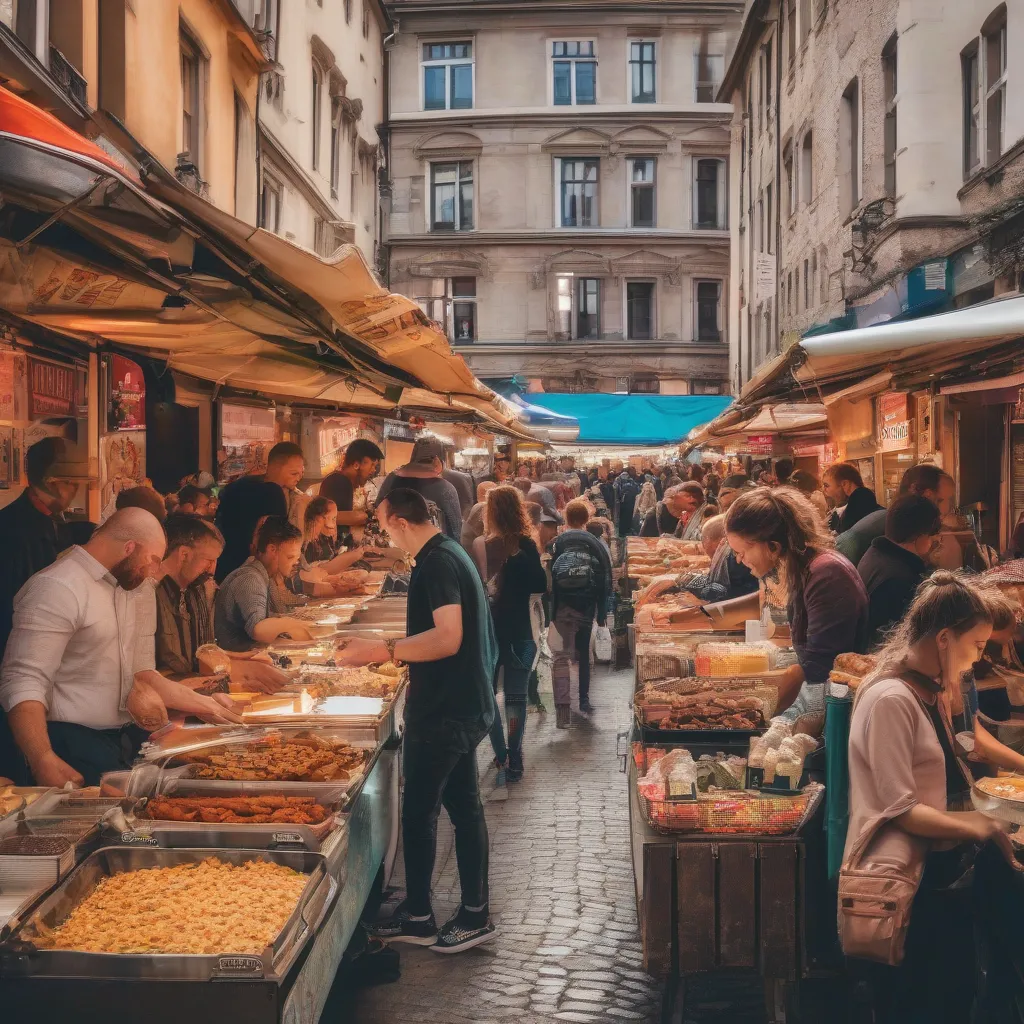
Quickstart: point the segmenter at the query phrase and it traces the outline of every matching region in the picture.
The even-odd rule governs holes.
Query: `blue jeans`
[[[494,687],[497,692],[499,670],[504,668],[505,711],[508,719],[508,738],[506,742],[500,710],[495,709],[495,718],[490,731],[490,737],[496,760],[503,766],[506,762],[513,771],[523,771],[522,747],[526,721],[527,695],[530,676],[537,651],[537,645],[530,641],[499,641],[499,659],[495,670]]]

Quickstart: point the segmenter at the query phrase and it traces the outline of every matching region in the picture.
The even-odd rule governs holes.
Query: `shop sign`
[[[273,444],[276,439],[275,409],[222,403],[220,410],[221,444],[227,446],[255,443]]]
[[[910,446],[910,425],[907,409],[907,394],[893,392],[880,396],[878,400],[879,449],[884,452],[902,450]]]
[[[76,368],[30,358],[29,363],[29,419],[36,419],[53,416],[69,417],[75,415],[76,395]]]
[[[742,446],[745,451],[750,454],[773,454],[775,443],[775,436],[772,434],[764,434],[760,435],[748,435],[746,444]]]
[[[759,302],[766,298],[774,296],[776,288],[776,261],[773,255],[758,254],[755,258],[755,301]]]
[[[119,355],[113,355],[110,364],[110,398],[108,412],[108,430],[124,430],[143,429],[145,425],[145,384],[142,369],[136,362]]]

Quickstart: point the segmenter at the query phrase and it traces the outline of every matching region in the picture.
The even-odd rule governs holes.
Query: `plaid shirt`
[[[227,576],[221,585],[216,598],[214,613],[215,633],[219,646],[228,651],[248,651],[254,646],[253,632],[257,624],[267,618],[286,614],[278,589],[272,582],[264,564],[251,556],[244,564]]]
[[[170,576],[165,576],[155,587],[157,615],[156,642],[156,661],[158,670],[169,676],[188,676],[198,671],[196,652],[202,645],[214,642],[213,613],[205,578],[194,582],[183,590]]]

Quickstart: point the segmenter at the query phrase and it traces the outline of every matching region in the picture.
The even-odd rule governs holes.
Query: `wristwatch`
[[[389,660],[393,663],[398,663],[395,653],[396,644],[398,642],[396,638],[392,638],[383,640],[389,656]]]

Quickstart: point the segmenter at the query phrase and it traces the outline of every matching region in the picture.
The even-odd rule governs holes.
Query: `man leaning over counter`
[[[153,621],[149,621],[139,588],[158,573],[165,550],[165,533],[156,518],[140,508],[117,510],[85,545],[72,547],[59,561],[31,577],[15,598],[13,626],[0,673],[0,701],[7,713],[11,734],[37,785],[96,784],[104,772],[130,767],[147,733],[132,721],[133,704],[146,704],[145,724],[162,725],[168,707],[230,723],[240,719],[223,701],[199,695],[155,672]]]

